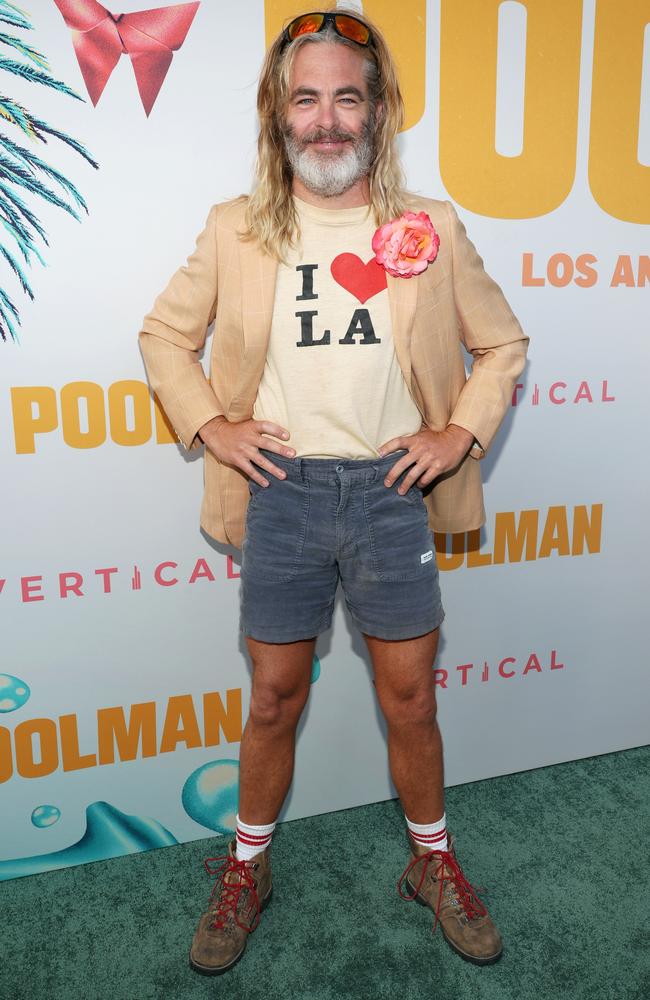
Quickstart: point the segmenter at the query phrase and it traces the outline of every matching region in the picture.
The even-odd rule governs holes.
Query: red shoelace
[[[418,895],[423,884],[430,864],[436,864],[435,876],[439,884],[439,890],[435,910],[435,918],[432,933],[435,933],[439,919],[439,913],[442,905],[445,883],[450,882],[453,886],[456,895],[466,915],[468,920],[487,915],[487,911],[479,898],[475,889],[466,879],[454,854],[446,851],[432,851],[413,858],[404,871],[397,884],[399,895],[407,901],[411,901]],[[412,895],[405,895],[402,889],[402,884],[412,869],[422,861],[422,868],[419,882]]]
[[[241,861],[234,857],[227,855],[205,859],[204,863],[207,871],[211,876],[220,876],[213,887],[209,900],[209,904],[216,895],[220,897],[211,926],[216,929],[223,929],[230,913],[234,913],[234,920],[240,928],[246,931],[253,931],[260,920],[260,906],[256,883],[251,875],[252,861]],[[246,889],[251,893],[251,904],[249,910],[255,907],[255,919],[250,927],[239,922],[237,911],[238,903],[241,892]],[[226,876],[232,873],[237,876],[237,880],[232,883],[226,881]],[[222,862],[216,867],[211,867],[210,862]]]

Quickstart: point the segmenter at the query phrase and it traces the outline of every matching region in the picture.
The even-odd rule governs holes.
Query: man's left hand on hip
[[[406,449],[408,453],[397,460],[384,479],[384,484],[390,488],[407,468],[408,472],[397,491],[403,495],[415,483],[422,488],[429,484],[440,475],[457,467],[475,442],[474,436],[464,428],[450,423],[444,431],[435,431],[428,428],[423,428],[415,434],[396,437],[383,444],[378,453],[383,456],[397,450]]]

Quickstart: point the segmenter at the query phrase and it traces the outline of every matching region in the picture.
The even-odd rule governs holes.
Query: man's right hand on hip
[[[258,484],[265,487],[270,485],[258,469],[260,468],[280,479],[285,479],[285,472],[260,453],[260,447],[292,459],[295,455],[295,450],[282,445],[276,438],[286,440],[291,436],[288,430],[271,421],[250,419],[239,422],[230,422],[222,415],[213,418],[201,427],[198,432],[200,438],[220,462],[239,468]]]

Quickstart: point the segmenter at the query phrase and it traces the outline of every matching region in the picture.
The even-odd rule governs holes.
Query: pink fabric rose
[[[402,216],[383,225],[375,232],[372,242],[372,248],[375,253],[375,259],[390,274],[396,277],[409,277],[421,273],[437,257],[440,241],[428,215],[424,212],[406,212]]]

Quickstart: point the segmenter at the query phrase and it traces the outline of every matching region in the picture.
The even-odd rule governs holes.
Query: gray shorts
[[[437,628],[444,619],[433,540],[421,488],[413,485],[403,497],[396,492],[406,472],[388,489],[382,480],[404,451],[396,451],[382,458],[361,460],[299,458],[289,459],[262,448],[263,454],[287,473],[284,481],[267,472],[268,488],[249,480],[250,495],[242,551],[240,590],[240,632],[260,641],[282,643],[315,637],[330,626],[339,578],[351,617],[363,633],[390,640],[413,638]]]

